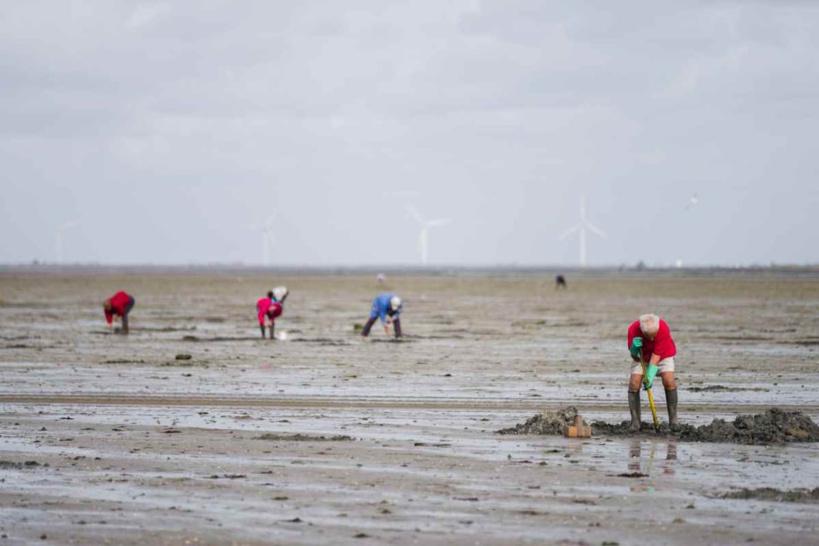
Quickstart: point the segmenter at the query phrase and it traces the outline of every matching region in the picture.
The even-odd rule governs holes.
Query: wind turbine
[[[55,242],[55,257],[57,263],[63,263],[63,235],[65,231],[69,230],[78,226],[79,224],[75,221],[70,221],[58,226],[56,231]]]
[[[274,210],[267,218],[263,224],[252,224],[245,226],[249,229],[255,231],[261,231],[262,235],[262,249],[263,265],[267,266],[271,265],[271,252],[275,239],[274,221],[279,212]]]
[[[274,222],[277,212],[274,211],[266,220],[262,227],[263,241],[263,262],[265,266],[271,265],[271,258],[272,260],[271,251],[275,241],[274,226]]]
[[[430,228],[443,226],[449,224],[452,220],[447,218],[431,220],[425,220],[415,208],[411,205],[407,205],[406,209],[409,214],[421,227],[418,242],[418,246],[422,265],[426,265],[428,261],[428,248],[429,230]]]
[[[580,203],[580,222],[576,225],[565,232],[559,238],[564,239],[576,232],[578,233],[579,245],[579,251],[580,267],[586,267],[587,263],[586,230],[606,240],[607,234],[589,222],[586,217],[586,200],[585,196],[581,196]]]

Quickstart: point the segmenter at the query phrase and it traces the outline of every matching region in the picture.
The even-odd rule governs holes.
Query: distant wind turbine
[[[276,211],[272,211],[263,224],[252,224],[247,226],[247,228],[256,231],[261,231],[262,235],[262,249],[263,265],[267,266],[271,265],[272,255],[272,251],[275,240],[274,222],[278,212]]]
[[[576,225],[565,232],[559,238],[564,239],[577,232],[579,241],[579,251],[580,267],[586,267],[587,261],[586,230],[604,239],[608,236],[601,230],[589,222],[586,217],[586,200],[585,196],[581,196],[580,205],[580,222]]]
[[[262,228],[263,238],[263,257],[264,265],[267,266],[271,265],[272,257],[272,252],[275,240],[274,222],[277,212],[273,212],[266,220]]]
[[[80,225],[75,221],[70,221],[65,223],[64,223],[57,228],[55,238],[55,257],[57,263],[63,263],[63,238],[64,232],[74,228]]]
[[[418,247],[422,265],[426,265],[428,261],[428,248],[429,230],[430,228],[443,226],[449,224],[452,220],[447,218],[431,220],[425,220],[415,208],[411,205],[407,205],[406,209],[409,214],[420,226],[420,232],[418,242]]]

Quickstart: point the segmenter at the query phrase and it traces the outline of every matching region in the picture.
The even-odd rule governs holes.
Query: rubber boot
[[[395,333],[395,338],[400,338],[402,335],[400,319],[396,318],[393,322],[394,329]]]
[[[364,326],[362,330],[361,335],[366,338],[369,334],[373,325],[376,322],[377,318],[370,318]]]
[[[264,325],[260,325],[261,336],[263,340],[265,337],[265,327]]]
[[[121,333],[127,335],[129,332],[129,323],[128,316],[135,303],[135,299],[131,296],[128,301],[124,310],[124,314],[122,316],[122,328]]]
[[[678,401],[677,390],[676,388],[672,390],[665,390],[669,420],[669,425],[673,428],[678,425],[677,412],[677,405]]]
[[[641,416],[640,395],[640,391],[633,392],[628,390],[628,399],[631,418],[630,430],[633,432],[639,432],[641,428]]]

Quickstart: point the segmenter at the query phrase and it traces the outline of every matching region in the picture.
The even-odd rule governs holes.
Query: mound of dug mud
[[[711,424],[701,426],[681,425],[672,430],[664,423],[656,434],[649,423],[643,423],[641,432],[636,433],[629,430],[629,421],[614,424],[598,421],[592,423],[592,434],[602,436],[632,436],[642,434],[674,436],[683,441],[738,443],[743,444],[769,444],[795,442],[819,442],[819,426],[807,416],[797,411],[790,412],[775,408],[760,414],[737,416],[731,423],[722,419],[714,419]],[[557,411],[536,415],[523,423],[511,428],[499,430],[499,434],[543,434],[547,435],[562,434],[563,427],[577,415],[577,409],[571,406]]]
[[[497,433],[502,434],[528,434],[551,435],[562,435],[564,427],[573,425],[578,414],[578,410],[573,406],[569,406],[553,412],[548,412],[537,414],[525,422],[510,428],[498,430]]]
[[[734,491],[720,495],[721,498],[734,499],[748,499],[781,502],[810,503],[819,503],[819,487],[812,489],[781,490],[768,487],[763,488],[753,489],[744,488],[738,491]]]

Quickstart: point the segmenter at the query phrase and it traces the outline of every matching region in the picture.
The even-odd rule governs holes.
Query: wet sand
[[[554,291],[551,277],[474,275],[414,277],[390,276],[387,285],[405,297],[404,342],[390,342],[377,327],[369,341],[354,335],[354,324],[363,322],[378,286],[373,276],[266,277],[248,274],[49,275],[3,273],[0,283],[0,545],[44,540],[60,543],[174,544],[457,543],[667,544],[816,543],[819,507],[811,495],[742,494],[754,490],[795,491],[819,487],[817,444],[747,445],[689,443],[661,436],[572,440],[551,436],[503,436],[494,432],[527,420],[533,413],[573,404],[590,420],[621,421],[627,417],[625,389],[629,365],[624,339],[626,324],[641,312],[656,310],[670,322],[679,348],[680,420],[693,426],[777,407],[819,418],[819,279],[786,275],[682,276],[569,276],[569,291]],[[287,284],[292,292],[277,328],[288,332],[289,341],[259,340],[253,304],[273,284]],[[122,287],[136,296],[129,337],[105,333],[100,300]],[[665,421],[664,395],[659,388],[658,410]]]

